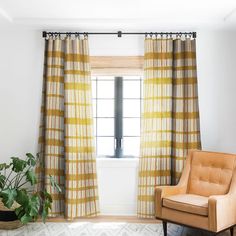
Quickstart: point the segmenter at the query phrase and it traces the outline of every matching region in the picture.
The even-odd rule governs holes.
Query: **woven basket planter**
[[[17,206],[17,204],[13,204],[12,208],[10,209],[9,209],[6,207],[5,207],[0,198],[0,229],[7,229],[5,230],[15,229],[20,227],[23,226],[23,225],[17,217],[14,211],[14,210]]]

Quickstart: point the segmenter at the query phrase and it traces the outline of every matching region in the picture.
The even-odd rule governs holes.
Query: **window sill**
[[[97,167],[100,168],[137,168],[138,166],[139,158],[135,157],[119,158],[117,158],[101,157],[96,159],[97,163]]]

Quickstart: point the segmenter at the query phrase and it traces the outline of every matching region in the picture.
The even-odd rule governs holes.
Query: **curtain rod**
[[[122,35],[146,35],[144,36],[151,35],[161,35],[159,36],[166,35],[170,35],[183,36],[181,35],[189,36],[195,38],[196,38],[197,34],[196,32],[144,32],[124,32],[120,31],[116,32],[51,32],[43,31],[42,33],[42,37],[45,38],[48,36],[53,36],[67,35],[71,36],[69,35],[117,35],[118,37],[122,37]]]

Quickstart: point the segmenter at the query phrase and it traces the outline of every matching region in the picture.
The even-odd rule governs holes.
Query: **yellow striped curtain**
[[[150,218],[154,216],[154,187],[160,185],[165,185],[176,184],[181,174],[186,156],[189,149],[201,149],[197,83],[196,62],[196,50],[195,39],[165,38],[158,39],[146,38],[145,43],[144,84],[144,92],[141,137],[141,156],[139,166],[138,197],[138,217]]]
[[[99,211],[98,204],[98,196],[96,166],[93,130],[92,100],[91,93],[91,81],[89,55],[87,38],[81,39],[78,38],[72,39],[68,37],[64,39],[54,38],[47,39],[45,43],[45,53],[44,76],[39,143],[40,149],[40,158],[42,165],[37,167],[36,171],[39,179],[38,188],[45,187],[52,196],[53,202],[49,216],[64,216],[68,219],[72,219],[77,217],[96,216]],[[51,187],[48,177],[52,175],[62,189],[62,193],[59,193]]]

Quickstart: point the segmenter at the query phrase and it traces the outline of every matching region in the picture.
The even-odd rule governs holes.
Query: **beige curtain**
[[[181,174],[186,156],[189,149],[201,149],[198,101],[196,63],[196,50],[195,39],[179,39],[181,38],[157,39],[147,38],[145,41],[145,59],[144,68],[145,72],[144,85],[144,95],[142,121],[141,142],[141,156],[139,166],[138,207],[138,217],[154,217],[154,190],[155,186],[162,185],[176,184]]]
[[[40,157],[43,167],[38,166],[36,170],[39,178],[38,188],[45,186],[48,192],[52,195],[53,201],[50,216],[64,216],[69,219],[87,216],[95,216],[99,212],[98,205],[98,196],[95,152],[93,132],[92,100],[91,93],[91,82],[88,43],[87,39],[72,38],[68,37],[66,39],[52,38],[47,39],[45,43],[45,57],[44,72],[43,97],[41,112],[41,121],[39,142],[40,146]],[[62,193],[59,193],[51,187],[48,177],[53,176],[62,189]]]

